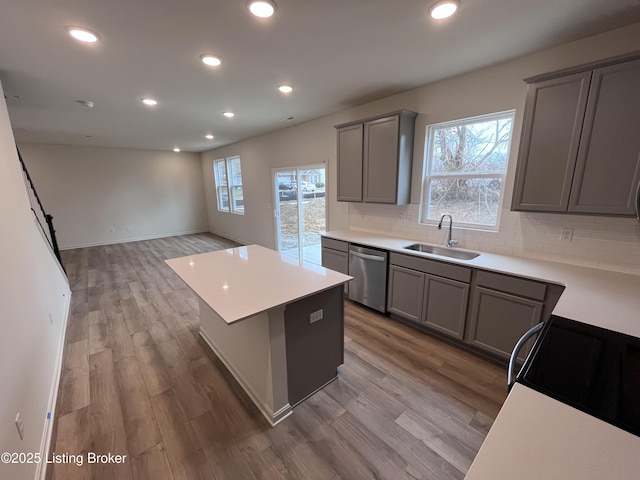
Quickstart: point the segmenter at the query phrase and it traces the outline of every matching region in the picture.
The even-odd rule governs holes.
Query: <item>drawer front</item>
[[[349,243],[344,241],[332,239],[332,238],[321,237],[321,243],[322,247],[329,248],[340,251],[344,252],[348,252],[349,247]]]
[[[469,283],[471,276],[471,269],[466,267],[432,260],[416,256],[399,254],[391,252],[390,257],[390,263],[426,273],[464,282]]]
[[[544,300],[547,288],[546,284],[526,279],[479,270],[477,277],[477,285],[512,294],[542,301]]]

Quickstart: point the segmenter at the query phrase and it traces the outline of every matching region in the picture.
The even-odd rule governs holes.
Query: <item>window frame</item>
[[[243,194],[243,186],[240,156],[235,154],[234,156],[226,157],[213,160],[214,180],[216,195],[217,210],[224,213],[230,213],[240,215],[244,215],[244,205],[240,208],[236,207],[234,189],[239,189]],[[231,163],[236,160],[240,163],[240,172],[236,175],[233,174],[234,170]],[[223,194],[226,194],[227,200],[227,206],[225,207],[222,202]],[[221,179],[219,173],[221,169],[224,173],[224,179]],[[223,165],[220,169],[217,165]]]
[[[504,200],[505,186],[509,165],[515,120],[515,109],[470,117],[428,125],[426,129],[425,143],[419,214],[419,224],[428,225],[438,225],[439,219],[428,219],[431,206],[431,184],[432,180],[459,179],[500,179],[500,191],[495,225],[465,222],[454,218],[456,227],[472,230],[489,231],[498,231],[500,225],[502,206]],[[503,171],[481,172],[433,173],[433,152],[435,140],[435,132],[440,129],[485,122],[510,118],[511,124],[507,146],[505,167]]]

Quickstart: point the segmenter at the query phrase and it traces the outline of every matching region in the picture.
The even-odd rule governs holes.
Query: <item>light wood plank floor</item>
[[[201,234],[64,251],[63,258],[73,292],[51,451],[60,454],[82,454],[85,464],[51,464],[47,476],[56,480],[285,479],[393,479],[462,479],[506,396],[504,369],[346,300],[345,364],[339,368],[339,378],[293,410],[293,414],[275,428],[270,428],[229,373],[198,336],[198,304],[194,295],[164,263],[165,259],[235,246],[232,242],[207,234]],[[87,452],[128,455],[124,464],[87,464]]]

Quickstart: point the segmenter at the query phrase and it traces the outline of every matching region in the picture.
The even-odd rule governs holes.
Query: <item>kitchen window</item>
[[[241,164],[239,156],[225,158],[214,160],[214,177],[216,189],[217,206],[219,211],[227,212],[244,215],[244,203],[242,181]]]
[[[432,125],[427,128],[427,140],[425,150],[425,159],[420,218],[421,223],[436,223],[444,213],[450,213],[457,225],[461,225],[472,229],[497,230],[498,226],[510,149],[514,111],[509,111]]]

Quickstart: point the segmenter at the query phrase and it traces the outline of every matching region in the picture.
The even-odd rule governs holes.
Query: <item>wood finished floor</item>
[[[198,301],[189,289],[164,263],[165,259],[227,248],[235,244],[210,234],[201,234],[63,251],[63,260],[73,290],[51,452],[84,455],[85,464],[51,464],[46,477],[58,480],[82,480],[313,479],[331,480],[386,479],[463,479],[506,395],[506,373],[504,369],[346,300],[345,364],[339,368],[339,378],[294,409],[292,416],[271,429],[238,385],[199,337]],[[87,452],[128,455],[123,464],[86,464]]]

